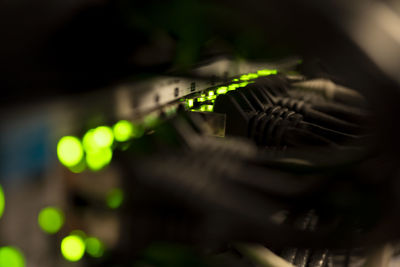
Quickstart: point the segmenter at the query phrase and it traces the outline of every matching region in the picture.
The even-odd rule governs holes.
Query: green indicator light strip
[[[259,76],[266,76],[275,74],[276,75],[278,71],[275,69],[264,69],[262,70],[258,70],[257,73]]]
[[[193,107],[194,103],[194,100],[192,99],[188,99],[187,102],[187,104],[189,108]]]
[[[198,102],[202,102],[206,101],[205,97],[199,97],[201,98],[197,98],[197,100]]]

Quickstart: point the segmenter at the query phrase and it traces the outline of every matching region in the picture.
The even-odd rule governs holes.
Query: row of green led
[[[255,79],[259,77],[277,74],[277,70],[262,69],[255,73],[250,73],[242,75],[238,78],[231,80],[235,83],[230,84],[230,85],[218,87],[214,92],[214,90],[210,90],[196,98],[191,98],[186,100],[187,106],[189,109],[193,109],[195,102],[196,101],[200,103],[208,101],[213,104],[215,100],[218,95],[226,94],[229,91],[233,91],[239,88],[244,87],[248,85],[250,80]],[[198,109],[194,109],[196,111],[202,111],[213,112],[213,105],[209,104],[201,105]]]
[[[115,124],[112,128],[107,126],[101,126],[88,130],[81,140],[74,136],[65,136],[60,139],[57,146],[57,154],[60,162],[74,172],[81,172],[88,166],[91,170],[96,171],[101,169],[109,164],[112,158],[112,150],[114,141],[121,142],[125,142],[133,138],[137,138],[143,135],[144,130],[140,127],[135,125],[130,122],[125,120],[121,120]]]

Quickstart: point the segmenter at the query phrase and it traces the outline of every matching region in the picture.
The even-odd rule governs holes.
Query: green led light
[[[0,186],[0,219],[2,216],[4,211],[5,205],[5,198],[3,189],[1,185]]]
[[[25,259],[23,255],[20,250],[15,247],[10,246],[0,247],[0,267],[25,267]]]
[[[262,70],[258,70],[257,73],[259,76],[266,76],[274,74],[277,74],[277,70],[275,69],[269,70],[271,69],[264,69]]]
[[[197,100],[198,102],[202,102],[206,101],[205,97],[199,97],[201,98],[197,98]]]
[[[113,127],[113,131],[115,139],[116,140],[120,142],[124,142],[130,139],[133,133],[133,124],[130,122],[126,120],[120,120],[122,121],[118,121]]]
[[[200,107],[200,111],[207,112],[212,112],[213,110],[213,105],[203,105]]]
[[[111,148],[107,147],[105,148],[93,151],[89,151],[86,156],[86,163],[89,168],[94,171],[97,171],[109,164],[112,158],[112,152]]]
[[[88,237],[90,238],[86,238],[85,242],[86,248],[86,252],[91,256],[97,258],[101,257],[104,253],[104,245],[98,238],[92,237]]]
[[[80,260],[84,254],[85,250],[85,243],[81,237],[76,235],[70,235],[62,239],[61,246],[61,252],[65,259],[72,262],[75,262]]]
[[[255,73],[250,73],[246,76],[250,79],[255,79],[259,77],[260,76]]]
[[[240,80],[236,78],[236,79],[231,80],[234,82],[238,82]]]
[[[232,91],[235,90],[240,87],[239,84],[232,84],[228,86],[228,91]]]
[[[206,111],[211,112],[213,111],[213,105],[207,105],[206,107]]]
[[[111,128],[107,126],[98,126],[93,132],[93,140],[95,143],[97,147],[102,148],[108,147],[112,145],[114,138],[113,132]]]
[[[224,86],[223,87],[219,87],[216,92],[218,93],[216,94],[225,94],[228,90],[228,88]]]
[[[214,91],[210,90],[209,92],[208,90],[208,96],[214,96],[215,95]]]
[[[240,80],[245,81],[249,80],[251,78],[247,77],[249,76],[245,74],[241,76],[240,75]]]
[[[64,223],[64,216],[63,212],[59,209],[55,207],[47,207],[42,209],[39,213],[38,218],[38,223],[41,229],[45,232],[50,233],[48,234],[53,234],[59,231],[63,225]]]
[[[243,82],[239,84],[239,87],[244,87],[248,85],[250,83],[248,82]]]
[[[215,95],[211,95],[213,96],[209,96],[208,95],[207,100],[212,100],[216,99],[217,96]]]
[[[60,139],[57,146],[57,154],[59,159],[62,164],[68,167],[69,167],[73,166],[77,164],[82,160],[83,156],[83,152],[82,145],[79,139],[75,137],[71,136],[65,136]]]
[[[192,99],[188,99],[187,102],[187,106],[190,108],[194,106],[194,100]]]
[[[108,192],[106,199],[107,206],[113,209],[119,208],[122,203],[124,198],[124,197],[122,189],[116,188]]]

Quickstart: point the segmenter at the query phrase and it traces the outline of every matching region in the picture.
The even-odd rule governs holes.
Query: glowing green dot
[[[205,97],[199,97],[201,98],[197,98],[197,100],[198,102],[202,102],[206,101]]]
[[[207,100],[212,100],[216,99],[217,96],[215,95],[211,95],[213,96],[209,96],[208,95]]]
[[[2,216],[4,211],[5,205],[5,198],[2,186],[0,184],[0,219]]]
[[[130,122],[125,120],[121,120],[114,125],[113,130],[115,139],[120,142],[124,142],[128,140],[129,140],[133,133],[133,124]]]
[[[86,248],[86,252],[91,256],[97,258],[101,257],[104,253],[104,244],[97,238],[94,237],[90,237],[85,240]]]
[[[216,94],[225,94],[228,90],[228,88],[224,86],[223,87],[219,87],[216,92],[218,93]]]
[[[24,267],[25,265],[25,259],[23,255],[20,250],[14,247],[10,246],[0,247],[0,267]]]
[[[187,104],[189,108],[193,107],[194,103],[194,100],[192,99],[188,99],[187,102]]]
[[[213,105],[206,105],[206,111],[211,112],[213,111]]]
[[[244,87],[248,85],[250,83],[248,82],[243,82],[239,84],[239,87]]]
[[[215,95],[214,91],[210,90],[209,92],[208,90],[208,96],[214,96]]]
[[[86,156],[86,163],[89,168],[94,171],[97,171],[109,164],[112,158],[112,152],[111,148],[107,147],[102,149],[91,151],[89,151]]]
[[[63,212],[59,209],[54,207],[47,207],[42,209],[39,213],[38,219],[38,223],[41,229],[46,232],[50,234],[54,234],[60,230],[64,223],[64,216]]]
[[[82,238],[76,235],[70,235],[62,239],[61,246],[61,252],[65,259],[69,261],[75,262],[80,260],[84,254],[85,250],[85,243]]]
[[[113,132],[111,128],[106,126],[98,126],[93,132],[93,139],[96,144],[99,148],[103,148],[111,146],[113,142],[114,136],[113,137]]]
[[[106,199],[107,206],[113,209],[115,209],[119,207],[122,204],[124,197],[122,189],[116,188],[108,192]]]
[[[81,143],[79,139],[75,137],[71,136],[64,136],[66,137],[62,137],[58,143],[57,148],[57,154],[59,159],[62,164],[68,167],[74,166],[80,162],[83,156],[83,151]]]
[[[238,82],[240,80],[236,78],[231,81],[235,82]]]

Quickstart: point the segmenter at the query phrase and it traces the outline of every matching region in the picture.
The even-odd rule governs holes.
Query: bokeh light
[[[94,171],[97,171],[109,164],[112,158],[112,152],[111,148],[108,147],[97,150],[89,151],[86,156],[86,163],[89,168]]]
[[[25,260],[24,256],[20,250],[15,247],[10,246],[0,247],[0,267],[24,267],[25,265]]]
[[[81,237],[76,235],[70,235],[62,239],[61,246],[61,252],[63,256],[66,260],[71,261],[73,262],[78,261],[83,257],[85,250],[85,243]]]
[[[0,186],[0,219],[2,216],[4,211],[5,205],[5,198],[3,189],[1,185]]]
[[[59,141],[57,147],[57,154],[59,159],[62,164],[68,167],[71,167],[77,164],[82,160],[83,156],[83,150],[82,145],[79,139],[73,136],[63,136]]]
[[[49,207],[51,206],[44,208],[39,212],[38,219],[38,223],[41,229],[45,232],[51,234],[57,233],[60,230],[64,223],[64,216],[63,212],[59,209],[55,207]]]
[[[86,252],[91,256],[96,258],[101,257],[104,253],[104,248],[105,250],[104,244],[97,238],[93,237],[89,237],[85,240],[86,248]]]
[[[113,130],[115,139],[120,142],[124,142],[130,139],[133,133],[133,126],[131,122],[125,120],[121,120],[114,125]]]
[[[97,147],[102,148],[110,147],[112,145],[114,138],[113,132],[111,128],[107,126],[100,126],[93,130],[93,140],[95,143]]]
[[[122,204],[124,197],[123,192],[122,190],[118,188],[114,188],[108,192],[106,200],[107,206],[113,209],[119,208],[118,207]]]

